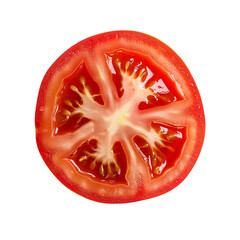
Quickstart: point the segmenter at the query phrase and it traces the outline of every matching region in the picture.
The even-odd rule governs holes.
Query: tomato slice
[[[46,164],[56,177],[66,186],[73,191],[85,197],[99,202],[114,203],[132,202],[158,196],[174,188],[184,180],[196,162],[203,143],[205,128],[204,112],[200,96],[195,83],[189,71],[183,62],[170,48],[160,41],[143,33],[128,31],[116,31],[97,35],[84,40],[76,44],[59,57],[46,73],[42,82],[38,97],[35,120],[36,124],[36,137],[39,150]]]

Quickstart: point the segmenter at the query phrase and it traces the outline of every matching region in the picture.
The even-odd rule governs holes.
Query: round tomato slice
[[[158,196],[172,189],[182,182],[195,164],[203,143],[205,128],[205,122],[202,102],[196,85],[189,71],[181,59],[170,48],[160,41],[143,33],[128,31],[116,31],[97,35],[84,40],[73,46],[57,59],[44,76],[39,92],[35,116],[37,144],[42,157],[53,174],[66,186],[73,191],[87,198],[100,202],[117,203],[132,202]]]

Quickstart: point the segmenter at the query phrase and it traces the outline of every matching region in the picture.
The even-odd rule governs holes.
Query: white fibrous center
[[[150,88],[145,88],[145,83],[148,81],[151,74],[150,70],[145,68],[139,69],[135,68],[133,72],[130,75],[127,71],[130,62],[126,62],[124,69],[121,68],[120,62],[117,62],[122,76],[122,87],[124,91],[123,96],[114,103],[111,108],[107,109],[97,103],[93,98],[89,91],[85,86],[83,80],[84,91],[80,92],[74,84],[70,86],[71,90],[77,93],[82,98],[82,104],[77,107],[71,114],[81,113],[85,117],[93,121],[94,123],[94,129],[95,133],[93,134],[98,143],[96,149],[94,149],[94,153],[89,153],[88,157],[91,156],[98,161],[108,164],[115,161],[114,153],[112,149],[115,142],[121,142],[126,139],[130,139],[137,135],[138,135],[145,139],[149,144],[149,145],[154,147],[156,143],[163,144],[159,133],[152,129],[145,129],[139,120],[141,117],[138,108],[139,103],[147,100],[147,97],[154,94]],[[134,147],[133,143],[130,147],[130,148]],[[84,80],[84,77],[80,78]]]

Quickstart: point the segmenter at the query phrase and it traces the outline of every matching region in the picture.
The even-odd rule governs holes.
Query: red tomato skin
[[[205,135],[205,120],[203,107],[199,92],[195,82],[190,72],[185,64],[179,56],[169,47],[158,39],[143,33],[131,31],[113,31],[96,35],[83,40],[73,46],[63,53],[51,66],[46,73],[41,83],[37,100],[35,115],[36,139],[38,149],[45,163],[50,170],[61,183],[74,192],[91,200],[103,203],[127,203],[134,202],[151,198],[161,195],[177,187],[189,174],[196,162],[201,151]],[[185,79],[194,96],[196,96],[194,103],[190,110],[192,115],[197,119],[197,137],[198,141],[192,155],[188,162],[188,166],[182,171],[180,176],[166,186],[150,193],[145,193],[146,186],[143,186],[142,179],[138,179],[138,192],[133,196],[125,196],[120,198],[117,196],[102,196],[95,194],[83,189],[76,184],[70,181],[51,161],[51,151],[44,146],[41,139],[41,132],[42,124],[41,120],[43,112],[41,109],[46,103],[46,93],[53,75],[67,63],[71,58],[74,55],[83,49],[87,49],[90,50],[94,48],[100,43],[105,43],[120,38],[128,40],[133,39],[136,41],[147,43],[147,45],[161,50],[162,54],[169,59],[171,59],[171,63],[179,69],[185,77]]]

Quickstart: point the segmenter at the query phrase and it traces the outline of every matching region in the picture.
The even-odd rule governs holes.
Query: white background
[[[96,1],[87,0],[70,1],[36,1],[0,1],[0,82],[0,157],[1,161],[0,178],[0,239],[35,239],[162,239],[166,240],[177,239],[232,239],[240,239],[240,128],[239,106],[240,76],[240,39],[239,34],[240,18],[238,1],[229,0],[175,1],[133,1],[129,0],[113,1],[102,0]],[[144,32],[161,40],[171,47],[184,61],[190,70],[199,88],[205,109],[206,121],[206,136],[203,149],[196,165],[185,181],[179,186],[170,192],[157,198],[130,204],[113,205],[96,203],[79,196],[66,188],[51,174],[41,158],[36,147],[34,117],[38,90],[44,74],[57,57],[74,44],[89,36],[111,30],[132,30]]]

